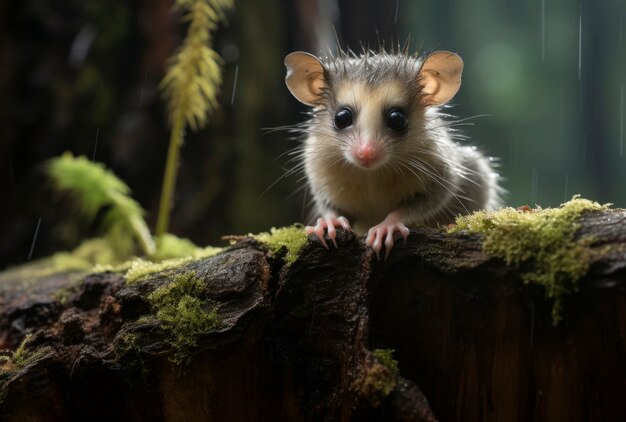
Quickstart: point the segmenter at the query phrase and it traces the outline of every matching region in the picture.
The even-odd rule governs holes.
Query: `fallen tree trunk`
[[[468,421],[499,420],[619,420],[626,412],[626,210],[584,214],[578,236],[594,236],[588,247],[591,260],[587,275],[579,283],[579,292],[566,298],[562,323],[554,327],[550,315],[552,305],[541,287],[522,283],[520,270],[483,253],[481,236],[462,233],[451,235],[437,229],[414,229],[405,245],[396,246],[388,261],[381,262],[352,234],[339,232],[338,249],[325,250],[314,238],[304,245],[296,260],[287,264],[284,249],[272,252],[252,239],[243,240],[224,252],[127,282],[121,273],[61,274],[26,282],[23,277],[7,274],[0,279],[0,347],[9,349],[0,365],[0,413],[2,420],[131,420],[135,421],[184,420],[459,420]]]

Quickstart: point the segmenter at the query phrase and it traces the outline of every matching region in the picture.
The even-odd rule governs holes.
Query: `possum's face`
[[[359,57],[342,56],[329,59],[323,62],[308,53],[296,52],[287,56],[285,62],[288,71],[286,81],[288,88],[298,100],[314,108],[315,118],[312,125],[316,125],[314,132],[331,147],[339,149],[346,162],[361,169],[377,169],[394,162],[393,157],[399,154],[409,153],[408,145],[422,142],[424,137],[425,112],[429,107],[443,104],[453,97],[460,85],[462,61],[456,54],[445,52],[436,52],[424,59],[400,54],[372,53]]]
[[[407,89],[401,85],[399,81],[393,81],[377,86],[371,86],[362,82],[346,82],[341,83],[336,89],[334,101],[327,106],[326,116],[319,116],[334,131],[333,136],[342,140],[341,146],[345,159],[353,165],[367,169],[375,169],[385,165],[396,148],[423,130],[423,113],[421,109],[416,108],[408,95]]]

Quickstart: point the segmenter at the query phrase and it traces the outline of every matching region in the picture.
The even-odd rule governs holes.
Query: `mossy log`
[[[7,421],[106,420],[156,421],[399,420],[484,421],[621,420],[626,409],[626,209],[583,214],[577,236],[593,236],[586,245],[591,260],[587,274],[578,283],[578,291],[564,298],[563,320],[555,327],[551,317],[552,304],[541,287],[522,283],[521,270],[483,253],[481,236],[424,228],[413,229],[406,244],[398,244],[387,261],[378,261],[361,239],[340,230],[337,249],[327,250],[311,237],[293,263],[285,263],[285,249],[272,252],[253,239],[244,239],[222,253],[126,284],[122,273],[62,274],[31,281],[5,275],[0,280],[0,348],[9,349],[0,363],[0,419]],[[164,288],[178,290],[178,281],[195,292],[181,290],[168,319],[157,312]],[[218,318],[190,320],[196,306]]]

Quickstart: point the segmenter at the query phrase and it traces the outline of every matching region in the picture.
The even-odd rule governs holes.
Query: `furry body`
[[[286,58],[288,69],[287,83],[295,97],[313,107],[311,119],[300,128],[305,135],[302,157],[306,176],[314,201],[317,214],[330,221],[342,215],[352,222],[354,231],[360,234],[376,229],[378,222],[386,226],[401,224],[389,229],[393,246],[393,233],[405,224],[433,226],[452,223],[456,216],[481,209],[493,209],[499,207],[498,175],[494,172],[490,160],[473,147],[459,145],[462,138],[453,127],[458,124],[442,111],[444,105],[458,90],[462,61],[455,54],[439,51],[436,58],[410,56],[405,53],[367,52],[360,56],[343,54],[325,59],[318,59],[311,56],[298,57],[304,64]],[[386,230],[381,236],[389,237]]]

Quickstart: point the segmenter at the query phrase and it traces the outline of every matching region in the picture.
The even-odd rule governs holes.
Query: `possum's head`
[[[445,51],[437,51],[424,58],[400,54],[366,52],[360,56],[341,54],[323,60],[304,52],[295,52],[286,56],[285,63],[287,70],[286,83],[293,96],[301,102],[314,108],[315,117],[312,124],[319,125],[314,132],[340,148],[346,160],[355,166],[366,169],[379,168],[389,161],[394,152],[401,152],[406,149],[402,144],[424,142],[425,114],[430,107],[443,105],[454,96],[460,87],[463,62],[458,55]]]

